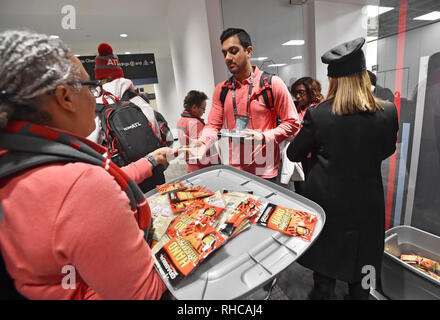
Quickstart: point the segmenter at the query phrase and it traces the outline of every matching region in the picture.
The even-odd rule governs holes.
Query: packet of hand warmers
[[[270,203],[268,203],[264,206],[263,206],[257,219],[256,223],[270,228],[291,236],[297,236],[310,242],[317,222],[317,216],[311,213],[287,208]]]
[[[248,198],[247,200],[241,201],[227,218],[227,219],[221,226],[219,230],[221,233],[227,236],[232,236],[238,227],[246,220],[250,222],[250,223],[254,223],[255,219],[257,218],[258,214],[261,204],[252,198]]]
[[[186,188],[184,184],[181,182],[177,182],[179,183],[169,184],[165,184],[157,186],[157,188],[158,192],[162,195],[170,192],[174,192],[180,190],[182,190]]]
[[[208,223],[200,222],[196,222],[189,225],[180,231],[156,253],[155,257],[159,265],[166,275],[173,286],[178,285],[180,281],[193,271],[208,255],[216,249],[224,242],[224,238]]]
[[[218,207],[201,202],[195,202],[188,207],[186,211],[176,218],[169,228],[167,232],[168,236],[173,236],[177,233],[182,231],[185,227],[198,221],[209,224],[222,212],[223,208]]]
[[[193,192],[189,191],[181,191],[173,192],[169,193],[169,198],[171,203],[175,203],[183,201],[192,200],[200,198],[208,197],[214,195],[214,192],[211,191],[207,189],[201,189],[203,190]]]

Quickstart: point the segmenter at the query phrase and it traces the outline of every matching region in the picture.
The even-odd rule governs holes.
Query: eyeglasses
[[[293,95],[295,96],[299,94],[301,96],[302,96],[307,92],[304,90],[295,90]]]
[[[103,91],[102,84],[100,80],[92,80],[90,81],[84,81],[78,82],[82,85],[86,85],[88,86],[90,91],[96,99],[102,95]]]

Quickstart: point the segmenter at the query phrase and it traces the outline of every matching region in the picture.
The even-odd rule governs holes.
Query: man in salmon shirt
[[[183,146],[189,146],[195,142],[199,137],[205,125],[205,123],[202,117],[206,109],[206,100],[208,99],[205,93],[197,90],[190,90],[187,94],[184,100],[184,111],[177,123],[179,143]],[[187,162],[186,169],[188,173],[207,167],[213,164],[218,164],[218,154],[216,151],[215,147],[211,147],[210,151],[200,160],[187,157],[186,160]]]
[[[213,94],[211,111],[208,117],[208,121],[198,142],[198,149],[194,148],[191,153],[200,157],[216,141],[218,133],[224,128],[227,133],[222,136],[227,136],[229,151],[229,159],[225,159],[222,151],[222,162],[251,173],[274,182],[277,176],[280,160],[279,144],[286,139],[294,137],[300,128],[297,112],[289,92],[283,81],[277,76],[272,76],[272,88],[274,104],[273,114],[265,104],[262,96],[257,94],[260,89],[260,79],[263,72],[256,66],[251,65],[250,60],[253,50],[250,37],[244,29],[229,28],[223,32],[220,38],[225,62],[226,65],[233,76],[231,88],[227,93],[224,104],[220,101],[220,96],[224,82],[218,84]],[[230,137],[232,132],[246,137]],[[275,116],[281,120],[281,124],[276,125]],[[224,147],[224,137],[220,144]]]

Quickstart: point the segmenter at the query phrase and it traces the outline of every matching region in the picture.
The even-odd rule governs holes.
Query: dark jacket
[[[361,272],[363,265],[374,265],[378,276],[381,269],[381,260],[384,248],[385,210],[381,170],[381,162],[395,152],[398,127],[397,111],[393,103],[381,102],[386,110],[373,113],[361,112],[349,115],[339,116],[331,114],[332,101],[327,101],[307,110],[302,129],[290,145],[287,151],[288,158],[292,161],[302,161],[310,151],[312,155],[312,165],[305,187],[305,196],[323,207],[326,214],[326,222],[323,230],[316,242],[299,260],[302,265],[329,277],[352,283],[359,281],[364,276]]]

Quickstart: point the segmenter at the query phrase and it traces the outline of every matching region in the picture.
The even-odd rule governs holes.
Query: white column
[[[168,10],[169,32],[170,48],[177,92],[178,105],[172,107],[174,111],[172,115],[171,123],[175,124],[183,110],[183,100],[189,90],[197,90],[205,92],[210,99],[215,87],[208,22],[206,5],[205,0],[170,0]],[[209,114],[210,108],[210,104],[208,99],[208,106],[205,115]]]
[[[216,84],[223,81],[228,78],[228,74],[227,69],[225,65],[224,58],[221,49],[220,36],[224,29],[223,22],[223,14],[221,4],[221,0],[205,0],[206,4],[210,39],[211,51],[213,67],[214,76],[214,80]]]

